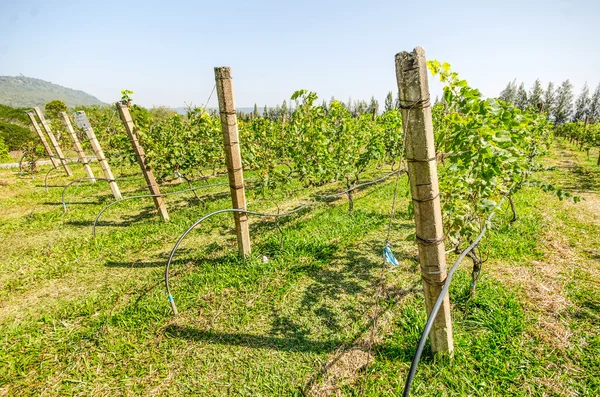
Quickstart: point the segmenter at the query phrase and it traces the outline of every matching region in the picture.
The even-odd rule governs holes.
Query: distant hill
[[[56,99],[62,100],[70,108],[80,105],[107,105],[95,97],[82,91],[68,88],[39,79],[21,76],[0,76],[0,104],[21,108],[22,107],[43,106],[46,102]]]

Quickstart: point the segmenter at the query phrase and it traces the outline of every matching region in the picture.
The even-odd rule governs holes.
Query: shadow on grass
[[[600,261],[600,253],[593,251],[589,250],[585,250],[585,253],[588,254],[589,258],[595,260]]]
[[[339,331],[331,311],[325,306],[319,303],[325,298],[326,301],[336,301],[346,295],[355,295],[363,293],[367,290],[375,290],[376,286],[380,280],[380,273],[390,266],[383,262],[382,254],[384,241],[373,241],[367,244],[361,245],[359,249],[348,249],[341,255],[336,255],[335,247],[327,256],[319,259],[326,261],[336,261],[335,265],[311,270],[306,273],[313,281],[305,290],[301,305],[305,310],[311,310],[323,320],[332,331]],[[396,254],[399,261],[413,261],[413,257],[403,250],[397,250]],[[407,224],[401,224],[398,228],[412,228]]]
[[[42,189],[46,187],[51,188],[65,188],[66,184],[64,185],[53,185],[49,184],[46,186],[45,186],[42,184],[35,184],[34,187],[38,188],[42,188]]]
[[[382,261],[374,259],[380,256],[381,244],[373,241],[362,250],[350,250],[339,256],[336,248],[327,244],[321,246],[301,244],[302,248],[310,252],[324,262],[337,261],[330,267],[324,268],[308,265],[294,266],[289,270],[293,273],[300,273],[313,281],[304,291],[297,312],[291,315],[283,315],[274,308],[268,313],[262,313],[270,318],[270,330],[260,335],[230,332],[219,332],[187,326],[171,325],[164,330],[167,336],[215,344],[228,345],[267,349],[304,352],[329,353],[355,342],[370,329],[372,322],[369,317],[365,318],[365,313],[369,313],[375,301],[374,295],[380,276]],[[343,339],[338,337],[319,340],[311,336],[313,330],[298,320],[309,312],[317,317],[317,321],[335,335],[339,335],[348,322],[359,324],[356,334]],[[384,299],[390,304],[419,291],[418,283],[408,288],[391,287],[384,290]],[[347,296],[359,295],[363,295],[365,299],[362,303],[342,305],[337,304]],[[393,306],[388,304],[382,306],[384,312]],[[406,253],[398,252],[398,257],[403,258]],[[218,263],[220,259],[216,259],[213,263]]]
[[[371,322],[365,322],[352,337],[343,342],[339,338],[320,340],[310,339],[310,330],[297,324],[288,318],[280,317],[277,313],[273,313],[273,329],[278,335],[259,335],[246,333],[220,332],[195,328],[190,326],[170,325],[165,328],[164,332],[169,337],[221,345],[250,347],[251,348],[302,352],[329,353],[345,346],[350,348],[352,343],[356,343],[371,327]],[[390,295],[397,300],[414,293],[419,290],[414,286],[407,289],[399,289]],[[409,360],[413,356],[407,356]]]
[[[260,335],[255,335],[244,333],[227,333],[196,329],[192,327],[174,325],[170,325],[165,330],[165,334],[170,337],[214,344],[278,350],[319,353],[330,352],[334,350],[338,347],[340,342],[336,340],[326,341],[319,341],[308,339],[303,331],[294,330],[294,328],[289,328],[286,337],[279,337]]]
[[[159,260],[155,261],[146,261],[140,262],[136,261],[132,262],[123,262],[109,261],[103,264],[105,267],[116,268],[147,268],[164,267],[166,264],[166,260]]]
[[[158,215],[154,207],[151,207],[146,209],[135,215],[123,215],[121,216],[123,220],[119,221],[98,221],[96,224],[97,227],[107,226],[112,227],[125,227],[129,226],[134,223],[147,219],[157,217],[158,219]],[[85,226],[85,227],[93,225],[93,220],[72,220],[65,223],[72,226]]]
[[[566,188],[579,192],[596,192],[600,191],[600,174],[597,172],[589,170],[582,166],[577,164],[571,165],[566,167],[570,174],[574,175],[575,177],[574,181],[565,185],[565,189]]]
[[[108,261],[104,263],[104,267],[123,268],[142,268],[165,267],[168,259],[169,252],[165,252],[157,257],[155,260],[137,261],[118,262],[116,261]],[[171,263],[171,268],[176,268],[184,264],[194,264],[196,260],[183,258],[175,260]],[[215,258],[211,260],[203,260],[203,265],[212,261],[213,265],[223,261],[223,258]],[[189,253],[196,250],[190,248],[181,248],[178,252],[182,254]]]
[[[84,201],[80,202],[67,202],[67,207],[71,206],[72,205],[99,205],[103,203],[102,201]],[[42,205],[53,206],[58,206],[62,207],[62,202],[58,201],[54,202],[46,202],[38,203]]]
[[[577,300],[577,307],[573,309],[571,313],[571,317],[578,320],[588,321],[596,324],[600,322],[600,300],[596,298],[586,299],[581,299],[581,298]]]

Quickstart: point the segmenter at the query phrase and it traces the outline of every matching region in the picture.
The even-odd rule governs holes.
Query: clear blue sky
[[[557,84],[568,78],[574,83],[577,95],[585,80],[594,90],[600,79],[600,0],[400,1],[240,1],[85,1],[0,0],[0,75],[22,74],[88,92],[107,102],[119,100],[122,88],[134,90],[134,101],[145,106],[159,105],[182,106],[186,103],[204,104],[214,84],[213,66],[232,66],[237,106],[274,105],[289,97],[294,90],[304,88],[316,91],[321,98],[368,99],[373,95],[382,103],[386,92],[395,90],[394,53],[422,45],[429,58],[451,63],[455,70],[486,95],[497,95],[510,79],[524,81],[528,90],[535,79],[540,78],[545,86],[550,79]],[[440,93],[440,86],[431,81],[432,95]]]

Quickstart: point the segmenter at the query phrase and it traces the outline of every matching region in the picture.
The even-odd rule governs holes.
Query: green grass
[[[404,240],[414,227],[406,212],[408,186],[404,177],[400,184],[399,212],[393,224],[392,239],[400,267],[382,267],[381,257],[394,185],[392,181],[367,188],[356,196],[354,213],[348,213],[344,198],[281,220],[282,235],[272,219],[251,218],[253,256],[244,262],[237,258],[230,214],[218,215],[206,221],[184,241],[171,268],[171,287],[181,315],[172,317],[162,281],[166,257],[179,235],[195,220],[212,211],[230,207],[227,186],[200,190],[204,205],[188,194],[166,197],[172,221],[161,223],[148,200],[131,200],[111,208],[102,219],[94,241],[90,225],[99,209],[113,200],[106,184],[84,184],[69,191],[69,211],[63,215],[58,186],[45,193],[38,177],[32,180],[4,170],[0,171],[0,241],[0,395],[302,395],[330,379],[323,371],[324,365],[353,347],[363,349],[369,338],[377,282],[384,276],[383,316],[373,348],[374,361],[364,371],[360,362],[349,377],[336,380],[342,395],[397,395],[401,392],[410,361],[425,320],[414,242]],[[451,288],[455,343],[454,359],[424,355],[414,383],[413,396],[456,395],[599,395],[600,342],[598,328],[599,222],[583,207],[560,201],[537,189],[525,189],[515,197],[520,218],[512,224],[510,210],[503,208],[482,249],[487,259],[475,297],[469,296],[469,265],[465,261]],[[558,147],[553,154],[554,160],[563,151],[572,155],[582,171],[561,167],[538,177],[575,189],[586,178],[586,194],[598,198],[598,169],[570,147]],[[537,283],[548,289],[540,263],[556,271],[557,296],[569,301],[554,313],[545,309]],[[276,212],[272,202],[248,192],[249,209]],[[279,191],[271,192],[284,210],[303,202]],[[126,196],[144,192],[142,181],[128,181],[120,185]],[[549,324],[572,335],[562,343],[541,324]],[[549,249],[557,240],[568,249],[559,262]],[[317,191],[337,191],[338,185],[295,193],[307,198]],[[55,176],[51,185],[66,185],[67,178]],[[134,168],[117,170],[117,174],[136,172]],[[185,185],[172,185],[167,190],[183,189]]]

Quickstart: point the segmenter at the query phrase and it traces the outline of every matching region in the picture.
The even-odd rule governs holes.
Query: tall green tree
[[[326,115],[328,111],[328,105],[326,100],[324,99],[323,99],[321,107],[322,107],[325,112]]]
[[[68,109],[66,105],[63,101],[59,100],[53,100],[45,104],[44,111],[47,117],[53,120],[59,118],[59,116],[60,112],[64,111],[68,111]]]
[[[279,104],[274,107],[276,108],[271,109],[270,116],[271,119],[275,121],[276,120],[282,117],[282,109],[280,105]]]
[[[500,94],[499,98],[509,103],[515,103],[517,98],[517,92],[516,79],[511,82],[509,82],[505,88]]]
[[[541,83],[539,79],[536,79],[529,93],[529,105],[537,109],[543,109],[543,102],[544,91]]]
[[[586,81],[582,89],[582,90],[575,103],[575,113],[573,117],[573,121],[585,121],[588,114],[588,110],[590,101],[589,92],[589,88]]]
[[[566,122],[570,119],[573,112],[573,86],[568,79],[562,82],[556,93],[556,99],[553,114],[554,112],[555,124],[562,124]]]
[[[53,131],[57,139],[61,145],[69,144],[65,140],[65,128],[63,124],[60,120],[60,112],[64,111],[67,112],[68,108],[64,102],[60,100],[53,100],[45,104],[44,110],[45,116],[49,119],[50,123],[50,127]]]
[[[515,106],[522,110],[526,109],[528,105],[528,98],[524,83],[521,83],[518,89],[515,103]]]
[[[253,118],[258,118],[259,116],[258,108],[256,102],[254,105],[253,114]]]
[[[267,119],[269,112],[267,105],[265,104],[263,111],[262,117]]]
[[[348,102],[346,104],[342,103],[342,104],[346,109],[352,113],[354,108],[353,102],[351,97],[349,97]]]
[[[377,100],[376,100],[374,96],[372,96],[372,98],[370,100],[368,108],[367,107],[367,112],[370,114],[378,114],[379,110],[379,104]]]
[[[290,111],[287,105],[287,104],[286,100],[284,100],[281,107],[281,116],[285,116],[287,120],[288,117],[289,119],[289,115]]]
[[[547,112],[549,116],[553,116],[554,107],[555,103],[555,93],[554,84],[553,82],[549,82],[547,86],[547,88],[544,94],[543,102],[544,104],[544,110]]]
[[[357,117],[366,113],[367,112],[369,107],[367,103],[363,100],[359,100],[354,103],[352,114],[353,117]]]
[[[389,111],[394,109],[394,106],[393,95],[391,91],[389,91],[385,99],[384,106],[385,111]]]
[[[589,114],[589,118],[593,120],[592,121],[596,122],[600,122],[600,83],[599,83],[594,92],[590,101],[589,110],[588,108]]]

